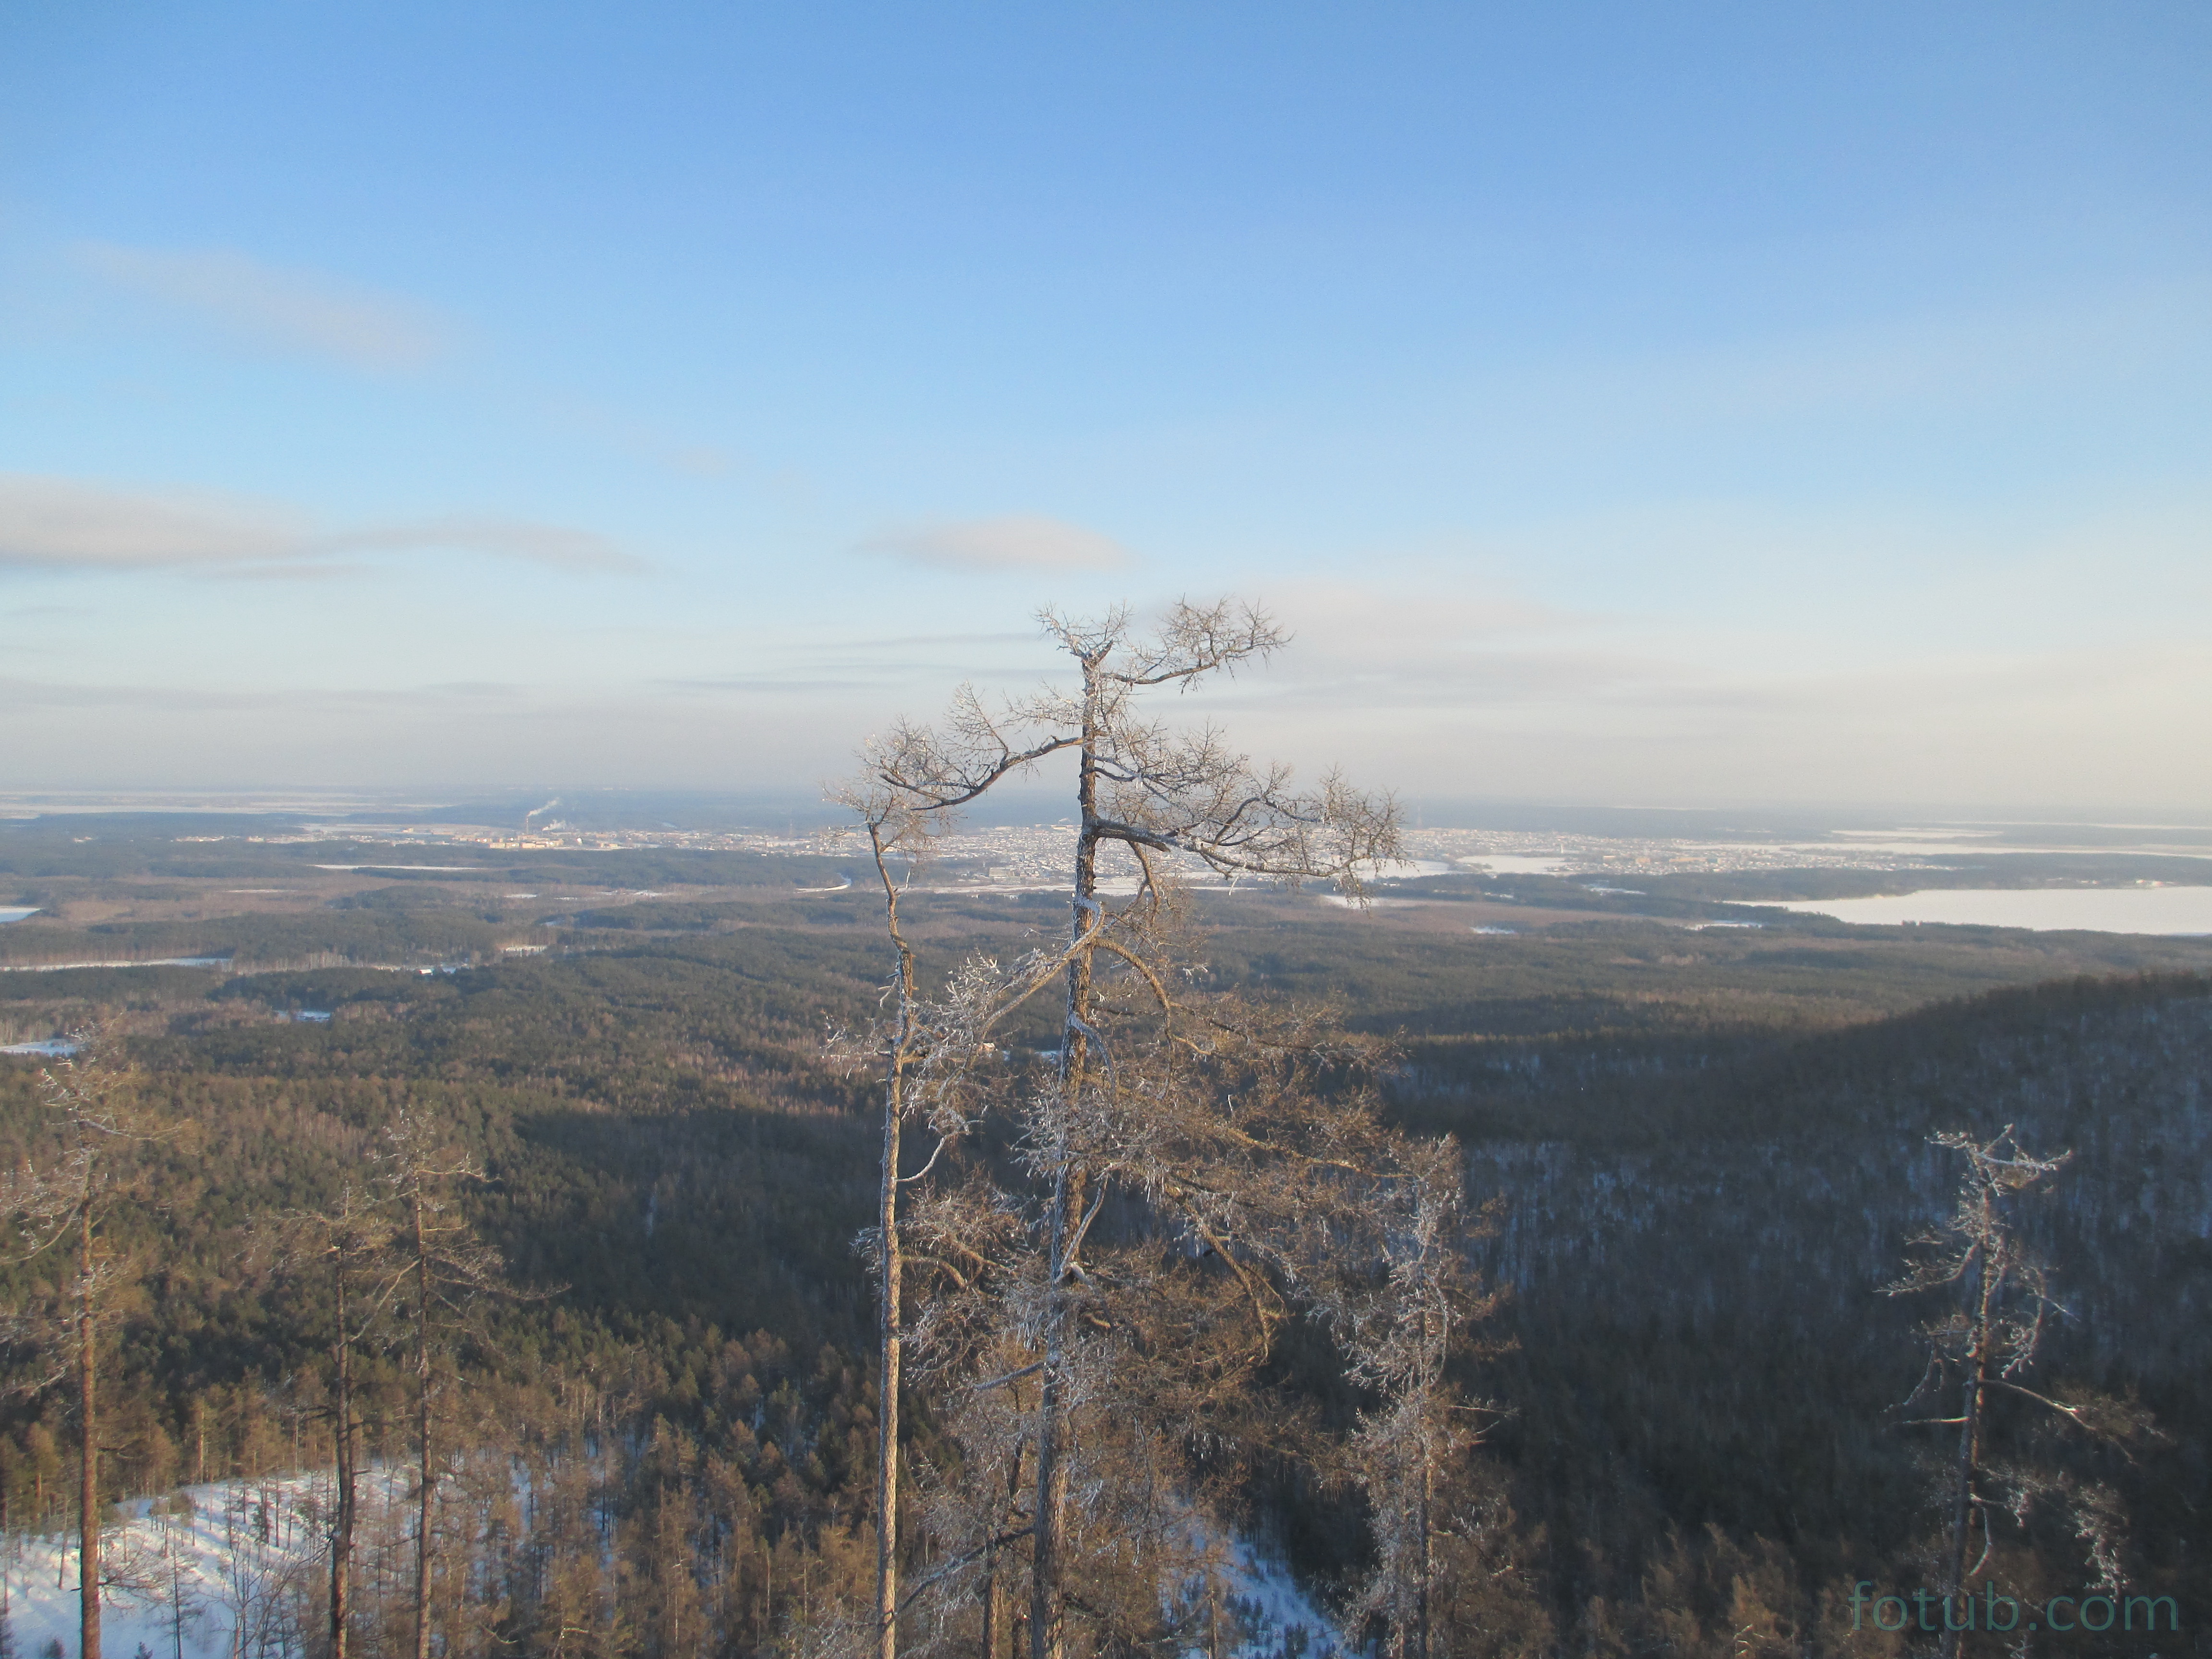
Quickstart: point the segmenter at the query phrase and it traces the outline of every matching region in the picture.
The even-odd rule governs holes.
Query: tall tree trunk
[[[1037,1462],[1033,1519],[1032,1578],[1029,1640],[1030,1659],[1063,1659],[1064,1637],[1061,1580],[1064,1571],[1064,1513],[1068,1484],[1066,1373],[1068,1356],[1066,1284],[1079,1241],[1076,1235],[1085,1201],[1086,1172],[1074,1162],[1066,1124],[1085,1085],[1093,966],[1090,951],[1078,948],[1068,960],[1060,1064],[1063,1104],[1055,1160],[1057,1166],[1048,1219],[1048,1295],[1045,1343],[1036,1440]],[[1078,945],[1096,923],[1097,834],[1096,757],[1099,743],[1097,662],[1087,659],[1083,664],[1085,683],[1078,787],[1080,823],[1072,892],[1071,943]]]
[[[1432,1598],[1435,1578],[1433,1514],[1436,1470],[1442,1453],[1437,1443],[1437,1414],[1449,1334],[1445,1316],[1429,1294],[1422,1298],[1423,1359],[1419,1376],[1420,1414],[1417,1444],[1421,1462],[1418,1518],[1419,1553],[1416,1625],[1420,1659],[1431,1659]]]
[[[897,1202],[902,1141],[902,1079],[906,1018],[902,1014],[901,1048],[893,1054],[884,1112],[878,1220],[880,1388],[876,1506],[878,1529],[876,1652],[878,1659],[896,1659],[897,1647],[899,1452],[900,1395],[902,1364],[902,1252],[898,1231]]]
[[[1429,1443],[1425,1425],[1421,1450],[1422,1461],[1419,1522],[1420,1556],[1416,1618],[1419,1659],[1430,1659],[1431,1636],[1431,1601],[1434,1571],[1432,1518],[1435,1473],[1435,1454]]]
[[[100,1537],[101,1508],[99,1498],[99,1442],[96,1408],[96,1369],[92,1196],[88,1190],[78,1211],[78,1285],[76,1324],[80,1391],[79,1408],[82,1454],[80,1462],[80,1659],[101,1659]]]
[[[1960,1431],[1954,1467],[1950,1548],[1945,1589],[1945,1628],[1940,1650],[1944,1659],[1958,1659],[1963,1642],[1963,1628],[1954,1628],[1954,1620],[1963,1625],[1961,1613],[1973,1506],[1972,1483],[1978,1452],[1978,1431],[1986,1379],[1985,1373],[1996,1278],[1990,1273],[1985,1244],[1978,1250],[1976,1260],[1974,1328],[1963,1387]]]
[[[917,997],[915,956],[900,924],[898,888],[889,872],[881,823],[869,824],[876,868],[885,894],[887,927],[898,956],[898,1022],[887,1067],[878,1195],[879,1343],[880,1389],[877,1468],[877,1659],[896,1659],[897,1644],[899,1514],[898,1461],[903,1350],[902,1253],[897,1221],[906,1074],[916,1038],[915,1012]]]
[[[1064,1440],[1066,1411],[1062,1380],[1066,1364],[1066,1318],[1059,1288],[1069,1235],[1070,1196],[1078,1172],[1063,1169],[1054,1187],[1048,1269],[1054,1280],[1049,1300],[1036,1434],[1037,1467],[1034,1504],[1031,1599],[1029,1644],[1030,1659],[1062,1659],[1063,1637],[1060,1592],[1062,1571],[1062,1516],[1067,1486]]]
[[[429,1659],[432,1576],[432,1526],[434,1466],[431,1430],[430,1288],[422,1196],[418,1186],[411,1196],[411,1222],[417,1281],[416,1407],[418,1444],[418,1481],[413,1644],[414,1659]]]
[[[350,1340],[344,1259],[341,1251],[336,1270],[337,1342],[335,1358],[335,1434],[336,1494],[331,1535],[330,1593],[330,1626],[332,1659],[348,1659],[350,1613],[351,1563],[356,1510],[356,1474],[353,1438],[353,1413],[350,1394]]]

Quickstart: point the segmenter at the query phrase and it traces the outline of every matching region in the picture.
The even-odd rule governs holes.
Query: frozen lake
[[[1364,879],[1395,880],[1451,873],[1455,867],[1451,862],[1431,859],[1405,859],[1389,862],[1363,866],[1360,872]]]
[[[2165,886],[2136,888],[2012,890],[1929,890],[1903,896],[1788,902],[1772,907],[1867,925],[1914,923],[2002,927],[2043,931],[2076,930],[2161,935],[2212,935],[2212,886]]]
[[[59,963],[0,963],[0,972],[52,972],[92,969],[138,968],[164,966],[201,967],[228,967],[232,958],[222,957],[203,956],[150,959],[125,959],[86,960]]]

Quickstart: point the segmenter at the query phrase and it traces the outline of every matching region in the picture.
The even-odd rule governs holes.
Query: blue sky
[[[2212,14],[2197,6],[571,5],[29,4],[0,20],[0,755],[10,788],[270,786],[805,787],[894,714],[929,712],[959,679],[1019,685],[1049,670],[1030,613],[1235,592],[1273,605],[1299,640],[1268,672],[1194,706],[1251,744],[1415,796],[1682,805],[1784,802],[2100,814],[2212,811]]]

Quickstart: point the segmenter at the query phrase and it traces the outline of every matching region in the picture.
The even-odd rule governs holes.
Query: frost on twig
[[[1456,1203],[1455,1150],[1418,1149],[1381,1127],[1372,1087],[1386,1049],[1345,1033],[1331,1009],[1297,1009],[1216,988],[1192,965],[1193,876],[1335,883],[1357,896],[1362,872],[1399,854],[1395,806],[1331,775],[1306,787],[1285,766],[1255,763],[1212,726],[1172,724],[1150,712],[1150,699],[1259,665],[1288,641],[1263,611],[1231,603],[1174,605],[1146,632],[1125,609],[1084,620],[1048,610],[1039,620],[1075,670],[1072,683],[997,701],[963,686],[937,723],[899,722],[866,746],[858,775],[839,792],[872,857],[895,963],[869,1042],[836,1035],[851,1066],[866,1053],[883,1078],[884,1151],[877,1224],[861,1241],[877,1266],[884,1383],[878,1451],[878,1516],[899,1513],[898,1378],[926,1380],[944,1459],[909,1457],[909,1503],[924,1524],[930,1567],[900,1580],[920,1558],[883,1528],[878,1587],[877,1659],[907,1643],[995,1648],[1018,1618],[1036,1656],[1167,1640],[1180,1614],[1159,1587],[1200,1583],[1218,1566],[1219,1527],[1194,1523],[1257,1455],[1303,1455],[1312,1425],[1255,1387],[1286,1322],[1334,1297],[1365,1385],[1394,1401],[1420,1393],[1382,1347],[1384,1312],[1438,1287],[1451,1321],[1479,1311],[1442,1263],[1457,1244],[1439,1209],[1425,1235],[1419,1193]],[[1055,761],[1073,769],[1073,836],[1063,927],[1012,958],[981,954],[930,972],[908,916],[917,872],[960,813],[1002,784]],[[1057,1000],[1057,1041],[1012,1053],[1007,1034],[1033,1031],[1045,999]],[[1416,1233],[1430,1241],[1417,1274],[1395,1255]]]

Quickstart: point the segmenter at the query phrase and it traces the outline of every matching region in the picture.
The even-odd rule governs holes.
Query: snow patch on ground
[[[237,1659],[298,1654],[305,1634],[296,1626],[326,1572],[331,1475],[319,1472],[193,1486],[170,1498],[127,1500],[101,1540],[110,1589],[103,1601],[102,1659]],[[1285,1565],[1241,1538],[1229,1544],[1220,1571],[1220,1629],[1210,1645],[1192,1645],[1191,1659],[1339,1659],[1343,1653],[1330,1619],[1297,1585]],[[14,1534],[0,1541],[0,1577],[15,1653],[21,1659],[59,1654],[76,1659],[80,1625],[74,1535]],[[403,1468],[370,1468],[360,1475],[361,1571],[369,1571],[368,1538],[408,1497],[408,1474]]]
[[[1240,1539],[1230,1547],[1228,1562],[1222,1573],[1225,1595],[1221,1612],[1235,1623],[1224,1628],[1220,1647],[1222,1659],[1333,1659],[1341,1652],[1333,1622],[1296,1583],[1285,1564],[1263,1555],[1255,1545]],[[1206,1647],[1190,1647],[1186,1659],[1213,1659]],[[1241,1629],[1241,1639],[1228,1640],[1231,1628]]]
[[[101,1659],[132,1659],[142,1650],[153,1659],[197,1659],[298,1650],[298,1634],[286,1622],[326,1565],[330,1474],[296,1474],[189,1486],[177,1498],[131,1499],[118,1507],[125,1519],[103,1533],[104,1575],[112,1585],[103,1601]],[[0,1543],[7,1611],[18,1659],[41,1659],[58,1643],[61,1654],[76,1659],[79,1630],[77,1554],[74,1535],[17,1534]],[[379,1510],[405,1500],[406,1478],[402,1471],[370,1469],[359,1477],[363,1528]]]

